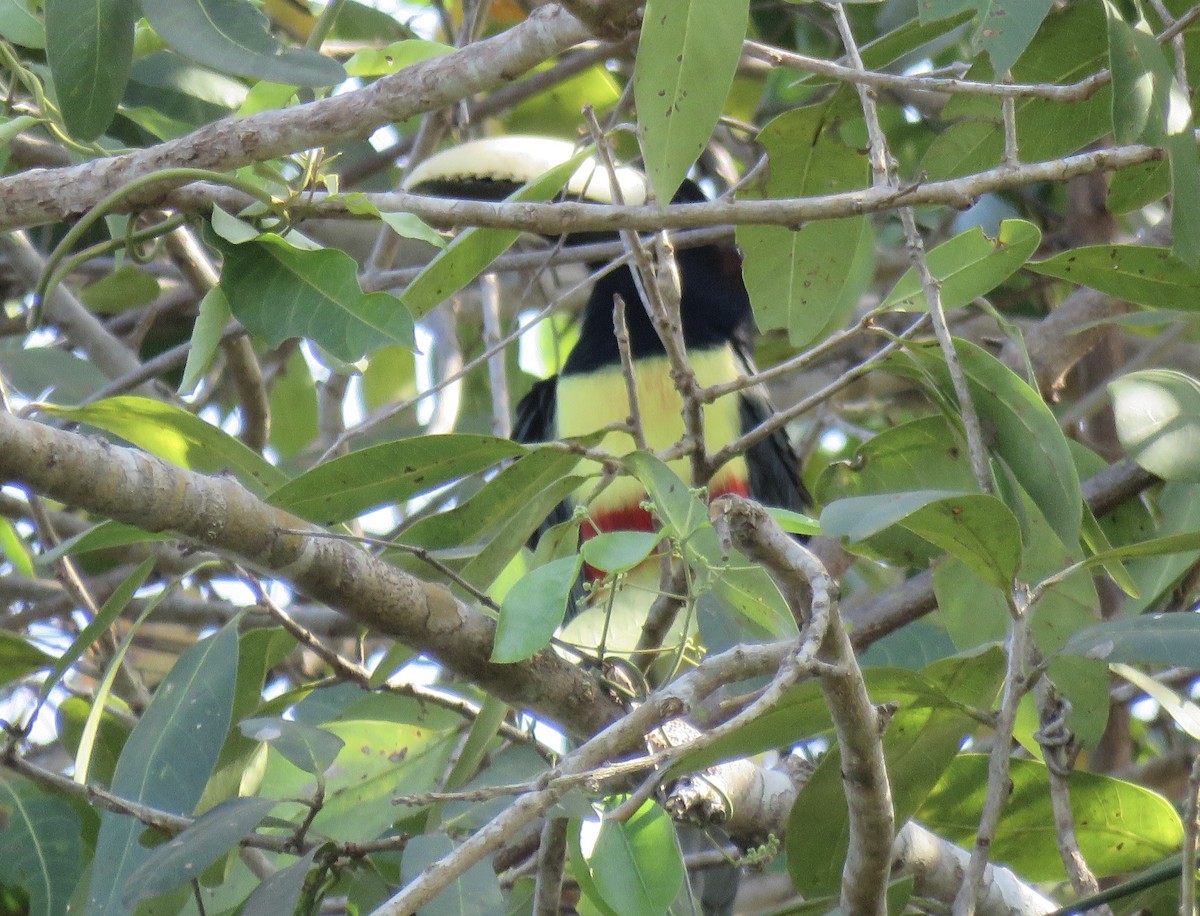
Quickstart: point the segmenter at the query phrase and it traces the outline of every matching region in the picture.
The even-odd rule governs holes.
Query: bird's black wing
[[[557,399],[557,375],[536,382],[517,405],[512,439],[523,444],[532,444],[550,441],[555,438]],[[560,502],[538,528],[530,541],[531,550],[548,529],[571,518],[572,508],[566,500]]]
[[[811,506],[811,498],[800,476],[800,461],[785,430],[781,428],[751,446],[746,453],[750,496],[765,505],[800,512]],[[775,411],[761,386],[754,386],[739,393],[739,410],[742,434],[751,431],[773,416]],[[732,342],[735,353],[748,375],[756,371],[750,353],[748,340],[737,337]]]
[[[557,402],[557,376],[534,382],[528,393],[518,402],[512,437],[514,441],[525,444],[546,442],[553,439]]]

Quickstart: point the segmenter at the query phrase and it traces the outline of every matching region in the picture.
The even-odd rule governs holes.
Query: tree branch
[[[532,710],[576,737],[592,735],[620,716],[620,709],[604,696],[595,679],[546,649],[522,663],[504,665],[490,662],[495,622],[457,598],[444,586],[421,581],[345,541],[309,537],[297,532],[321,530],[288,513],[261,502],[230,477],[210,477],[183,470],[151,455],[0,413],[0,477],[57,500],[155,532],[170,530],[206,548],[228,553],[291,583],[296,589],[365,625],[438,659],[442,664],[511,704]]]

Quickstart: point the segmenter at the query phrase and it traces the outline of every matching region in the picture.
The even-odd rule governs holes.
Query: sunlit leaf
[[[582,561],[577,557],[564,557],[533,570],[520,580],[508,591],[502,604],[491,660],[498,663],[515,662],[526,658],[547,645],[555,630],[562,624],[568,605],[569,598],[579,576]]]
[[[939,283],[943,309],[953,309],[968,304],[993,290],[1024,265],[1027,260],[1037,249],[1041,241],[1041,232],[1035,225],[1023,220],[1003,220],[995,238],[989,238],[980,228],[973,228],[935,247],[927,255],[928,268]],[[927,305],[920,281],[915,270],[911,267],[901,278],[881,305],[902,311],[927,309]]]
[[[1109,384],[1119,439],[1130,457],[1147,470],[1166,480],[1200,481],[1200,382],[1181,372],[1165,369],[1149,369],[1129,373]]]
[[[41,405],[44,412],[106,430],[149,452],[187,469],[208,473],[221,471],[235,473],[244,485],[259,495],[278,487],[286,481],[286,476],[259,455],[225,432],[187,411],[164,402],[137,396],[122,396],[105,399],[82,407]]]

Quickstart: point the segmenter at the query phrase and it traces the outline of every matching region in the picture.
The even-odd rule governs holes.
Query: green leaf
[[[79,815],[66,800],[43,792],[21,778],[7,775],[0,782],[0,819],[4,823],[0,833],[0,885],[21,888],[28,896],[28,916],[51,916],[68,912],[71,893],[80,877],[85,859]]]
[[[242,733],[253,740],[267,743],[296,767],[319,777],[327,771],[344,746],[342,739],[318,727],[281,718],[258,717],[240,721],[239,726]]]
[[[1200,269],[1194,268],[1165,248],[1129,245],[1098,245],[1077,248],[1040,262],[1031,262],[1026,266],[1029,270],[1089,287],[1117,298],[1152,308],[1161,308],[1192,312],[1200,308]]]
[[[1135,616],[1149,609],[1162,606],[1164,598],[1181,578],[1200,560],[1200,545],[1196,549],[1179,552],[1172,550],[1132,560],[1128,565],[1140,597],[1126,600],[1123,612],[1126,616]],[[1167,483],[1160,492],[1158,502],[1161,520],[1156,532],[1160,538],[1189,533],[1200,529],[1200,487],[1191,484]]]
[[[652,455],[641,451],[627,456],[626,461],[629,471],[643,484],[660,520],[670,528],[670,533],[681,539],[687,539],[701,527],[708,524],[708,512],[703,502],[690,487],[663,462]]]
[[[151,533],[135,526],[117,522],[110,519],[93,526],[63,541],[53,548],[37,557],[37,563],[44,567],[50,566],[65,556],[76,555],[98,550],[154,541],[169,540],[171,535]]]
[[[159,296],[160,286],[155,277],[131,265],[126,265],[94,282],[88,284],[80,289],[79,297],[84,304],[95,311],[108,314],[114,314],[147,305]]]
[[[268,32],[268,20],[254,5],[236,0],[142,0],[142,11],[158,35],[178,52],[212,69],[240,76],[299,86],[319,87],[335,85],[345,79],[345,71],[336,61],[309,50],[282,47]]]
[[[539,496],[566,476],[578,463],[578,457],[554,448],[538,448],[534,447],[502,470],[477,492],[453,508],[422,519],[405,529],[400,539],[405,545],[416,545],[432,549],[453,549],[488,543],[497,531],[525,512],[535,503],[540,502]],[[534,529],[546,518],[544,514],[533,522]],[[572,481],[580,482],[580,478],[572,477]]]
[[[731,87],[748,27],[748,0],[649,0],[643,17],[634,72],[634,96],[638,113],[638,133],[648,176],[660,204],[667,205],[713,133]]]
[[[480,589],[492,589],[497,579],[559,504],[576,491],[583,481],[575,475],[556,479],[534,496],[519,510],[506,519],[500,528],[486,538],[482,549],[461,570],[462,577]]]
[[[97,138],[108,126],[124,93],[131,69],[134,39],[134,24],[138,15],[138,4],[132,0],[47,0],[45,5],[46,51],[58,102],[67,128],[76,139],[87,141]]]
[[[306,882],[316,856],[322,849],[320,845],[315,845],[308,853],[287,867],[274,872],[257,886],[247,899],[240,912],[240,916],[276,916],[281,913],[294,913],[306,886]]]
[[[35,575],[35,567],[34,560],[28,548],[14,524],[8,518],[0,518],[0,557],[7,559],[12,566],[14,571],[23,576],[31,578]]]
[[[39,670],[49,667],[54,662],[54,658],[26,641],[18,635],[7,631],[0,630],[0,683],[9,684]]]
[[[267,233],[241,244],[223,246],[225,261],[221,284],[234,315],[253,333],[273,347],[294,336],[311,339],[339,359],[352,363],[376,348],[389,344],[415,347],[415,327],[412,316],[399,299],[384,292],[363,293],[359,285],[355,260],[339,249],[305,250],[294,246],[277,235]]]
[[[1192,112],[1186,89],[1179,84],[1175,71],[1160,48],[1152,29],[1141,14],[1132,26],[1123,20],[1116,5],[1109,0],[1105,4],[1110,50],[1110,66],[1113,77],[1113,133],[1119,144],[1140,142],[1166,147],[1172,184],[1172,238],[1174,252],[1193,264],[1200,256],[1200,216],[1196,212],[1200,202],[1200,165],[1191,128]]]
[[[199,817],[181,833],[153,849],[150,854],[129,877],[123,891],[122,902],[131,909],[141,900],[162,895],[182,884],[199,878],[203,870],[235,846],[258,825],[277,804],[277,800],[252,797],[240,797],[226,800]]]
[[[110,380],[89,361],[57,348],[34,346],[23,349],[0,346],[0,366],[8,383],[15,389],[31,399],[44,400],[53,395],[56,400],[69,403],[82,401]]]
[[[1182,133],[1172,134],[1163,142],[1168,154],[1172,184],[1171,215],[1172,239],[1172,251],[1185,262],[1195,267],[1200,259],[1200,155],[1196,148],[1189,119],[1187,129]]]
[[[349,213],[368,214],[381,220],[400,236],[428,243],[438,248],[446,248],[446,239],[436,230],[430,227],[414,214],[404,212],[380,211],[372,201],[364,194],[356,192],[342,196]]]
[[[578,580],[582,561],[577,557],[564,557],[537,568],[527,574],[509,589],[502,603],[491,660],[498,663],[510,663],[523,660],[546,646],[564,619],[570,595]]]
[[[521,235],[519,231],[477,228],[473,227],[460,232],[450,244],[434,258],[404,290],[401,298],[412,314],[419,318],[480,275],[495,259],[509,249]],[[506,198],[506,202],[539,202],[549,200],[557,194],[594,150],[589,147],[550,169]]]
[[[1142,208],[1164,197],[1170,190],[1169,162],[1156,160],[1116,172],[1113,176],[1108,189],[1107,206],[1112,213],[1125,214]]]
[[[1142,467],[1165,480],[1200,481],[1200,382],[1178,371],[1166,369],[1147,369],[1127,374],[1109,384],[1118,436],[1128,455]]]
[[[919,490],[938,490],[968,493],[978,489],[961,436],[944,416],[931,415],[884,430],[860,445],[849,459],[831,463],[816,481],[815,492],[818,505],[827,505],[839,499],[885,493],[898,493]],[[883,558],[892,563],[915,568],[924,566],[944,552],[907,529],[893,527],[862,541],[856,552]]]
[[[55,662],[39,693],[39,705],[43,703],[68,669],[105,633],[119,615],[128,605],[137,591],[145,582],[157,562],[151,556],[138,565],[109,596],[95,616],[78,634],[71,644]]]
[[[1071,546],[1079,540],[1082,514],[1082,501],[1078,476],[1067,441],[1054,416],[1039,394],[997,359],[979,346],[963,340],[956,340],[955,345],[976,410],[995,436],[993,448],[1034,501],[1064,543]],[[953,390],[944,360],[936,347],[913,348],[907,351],[936,382],[943,398],[952,399]]]
[[[590,880],[581,884],[581,890],[595,894],[605,910],[628,914],[666,913],[681,888],[685,875],[684,863],[677,844],[671,819],[655,801],[647,801],[633,816],[623,823],[608,817],[603,817],[594,844],[582,856]]]
[[[438,42],[420,39],[407,39],[394,42],[382,48],[369,47],[355,52],[345,63],[346,75],[358,77],[376,77],[395,73],[415,63],[452,53],[455,48]]]
[[[818,536],[820,532],[820,526],[818,521],[809,516],[789,510],[767,507],[768,513],[773,519],[786,533],[809,536]]]
[[[798,229],[778,226],[739,226],[736,240],[744,252],[743,273],[758,325],[763,331],[786,327],[792,346],[800,347],[818,337],[836,317],[846,317],[846,305],[854,306],[870,280],[871,256],[864,260],[861,254],[873,255],[873,235],[864,216],[816,222]],[[829,118],[827,104],[791,110],[766,124],[758,138],[767,148],[771,165],[765,196],[773,198],[813,196],[863,188],[867,182],[868,168],[865,158],[845,145],[837,132],[837,121]]]
[[[409,438],[366,448],[321,464],[275,490],[268,499],[273,505],[312,520],[327,524],[343,521],[384,505],[399,503],[459,478],[488,468],[503,460],[522,455],[526,449],[516,443],[496,437],[464,434],[449,434]]]
[[[826,506],[821,515],[822,531],[831,537],[846,536],[853,541],[863,540],[897,524],[937,545],[970,566],[984,578],[1001,588],[1009,588],[1019,563],[1021,545],[1020,528],[1015,517],[1002,501],[990,495],[924,490],[849,498],[836,501]]]
[[[122,396],[105,399],[83,407],[40,405],[43,412],[106,430],[145,450],[179,466],[204,473],[231,472],[251,491],[259,496],[281,486],[288,480],[284,474],[230,435],[187,411],[160,401],[136,396]]]
[[[1167,800],[1145,788],[1081,770],[1072,773],[1070,800],[1077,836],[1083,857],[1098,877],[1130,872],[1162,860],[1176,850],[1183,834],[1177,813]],[[1009,866],[1026,880],[1038,882],[1062,881],[1065,877],[1055,841],[1055,827],[1045,766],[1032,760],[1009,759],[1009,775],[1012,785],[991,850],[990,859]],[[955,843],[972,843],[987,785],[988,757],[980,754],[962,754],[951,765],[916,816],[927,828]]]
[[[21,0],[0,0],[0,36],[11,43],[27,48],[37,50],[45,48],[46,42],[46,32],[42,23]]]
[[[365,842],[377,838],[414,809],[399,809],[391,802],[395,796],[431,791],[447,769],[449,757],[461,736],[455,727],[461,720],[452,715],[441,717],[416,710],[411,715],[380,717],[379,709],[411,709],[407,704],[390,702],[398,698],[391,697],[365,711],[362,718],[352,708],[342,711],[338,721],[329,721],[321,727],[346,743],[334,764],[325,775],[325,803],[311,825],[314,833],[348,842]],[[287,800],[311,797],[314,790],[314,776],[300,769],[272,750],[268,755],[259,794]],[[304,807],[290,818],[298,824],[308,812]]]
[[[609,573],[619,573],[626,572],[638,566],[648,558],[664,537],[660,532],[613,531],[596,535],[581,545],[580,552],[584,562],[597,569]]]
[[[1094,74],[1107,65],[1108,47],[1105,19],[1099,4],[1087,3],[1053,9],[1012,68],[1013,81],[1067,85]],[[956,95],[940,113],[947,128],[939,133],[922,160],[922,168],[936,179],[967,174],[1001,164],[1005,150],[1000,99]],[[1111,130],[1111,86],[1102,86],[1088,99],[1066,105],[1046,99],[1016,99],[1017,138],[1023,162],[1047,161],[1077,151]],[[966,79],[992,81],[997,72],[985,61],[978,58],[966,75]],[[1027,4],[1034,16],[1042,15],[1044,0]]]
[[[993,290],[1024,265],[1041,243],[1041,231],[1033,224],[1022,220],[1010,219],[1001,221],[996,238],[990,238],[977,226],[937,246],[926,255],[929,269],[941,285],[941,303],[944,309],[954,309],[968,304]],[[914,268],[908,268],[881,305],[900,311],[921,311],[928,308],[919,278]]]
[[[237,626],[236,621],[186,650],[166,677],[126,743],[115,771],[111,791],[119,797],[177,814],[190,814],[202,793],[229,727],[237,665]],[[122,893],[129,876],[152,854],[136,841],[142,825],[131,817],[104,811],[93,862],[89,899],[89,912],[122,912]]]
[[[1109,620],[1079,631],[1073,635],[1064,647],[1062,652],[1111,662],[1192,666],[1200,653],[1200,615],[1182,612],[1178,613],[1143,615]]]
[[[977,5],[980,15],[976,29],[972,36],[972,48],[989,54],[996,75],[1002,74],[1010,69],[1033,39],[1053,5],[1055,0],[978,0]]]
[[[180,393],[191,391],[209,368],[217,352],[225,329],[234,318],[224,291],[219,285],[209,290],[199,302],[198,315],[193,327],[187,360],[179,388]]]
[[[318,435],[318,396],[312,372],[301,349],[297,348],[276,374],[270,392],[271,419],[269,443],[283,458],[292,458],[314,442]]]
[[[88,770],[89,779],[100,784],[110,785],[121,752],[132,730],[131,722],[125,716],[129,713],[123,704],[113,703],[114,707],[120,706],[121,714],[105,709],[100,710],[99,723],[92,736]],[[65,749],[72,759],[78,759],[93,705],[80,697],[69,697],[57,705],[57,728]]]

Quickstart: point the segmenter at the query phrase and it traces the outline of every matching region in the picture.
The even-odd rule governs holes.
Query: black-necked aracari
[[[586,436],[611,425],[622,425],[631,413],[613,318],[615,296],[624,301],[640,416],[647,445],[652,450],[666,450],[684,436],[683,402],[673,382],[665,347],[646,310],[629,267],[620,266],[595,281],[584,309],[579,337],[558,374],[536,383],[518,405],[513,439],[530,443]],[[701,386],[713,386],[753,374],[752,346],[755,329],[749,299],[742,280],[740,258],[732,246],[711,244],[677,251],[682,329],[689,362]],[[572,155],[570,143],[536,138],[507,137],[464,144],[428,159],[411,173],[405,187],[420,193],[497,200]],[[767,505],[801,512],[810,503],[801,479],[797,457],[784,431],[778,430],[723,466],[709,482],[710,497],[728,493],[747,495]],[[580,534],[584,541],[600,532],[655,529],[655,521],[643,506],[646,496],[639,481],[623,476],[602,490],[591,502]],[[762,388],[754,385],[703,406],[705,449],[710,455],[768,419],[773,412]],[[613,202],[609,174],[590,161],[570,181],[566,192],[600,204]],[[625,203],[642,203],[646,197],[644,176],[624,167],[615,172]],[[635,444],[628,432],[610,431],[599,446],[611,455],[632,452]],[[698,188],[689,181],[676,197],[676,202],[704,200]],[[687,458],[674,461],[674,470],[686,480],[690,475]]]

